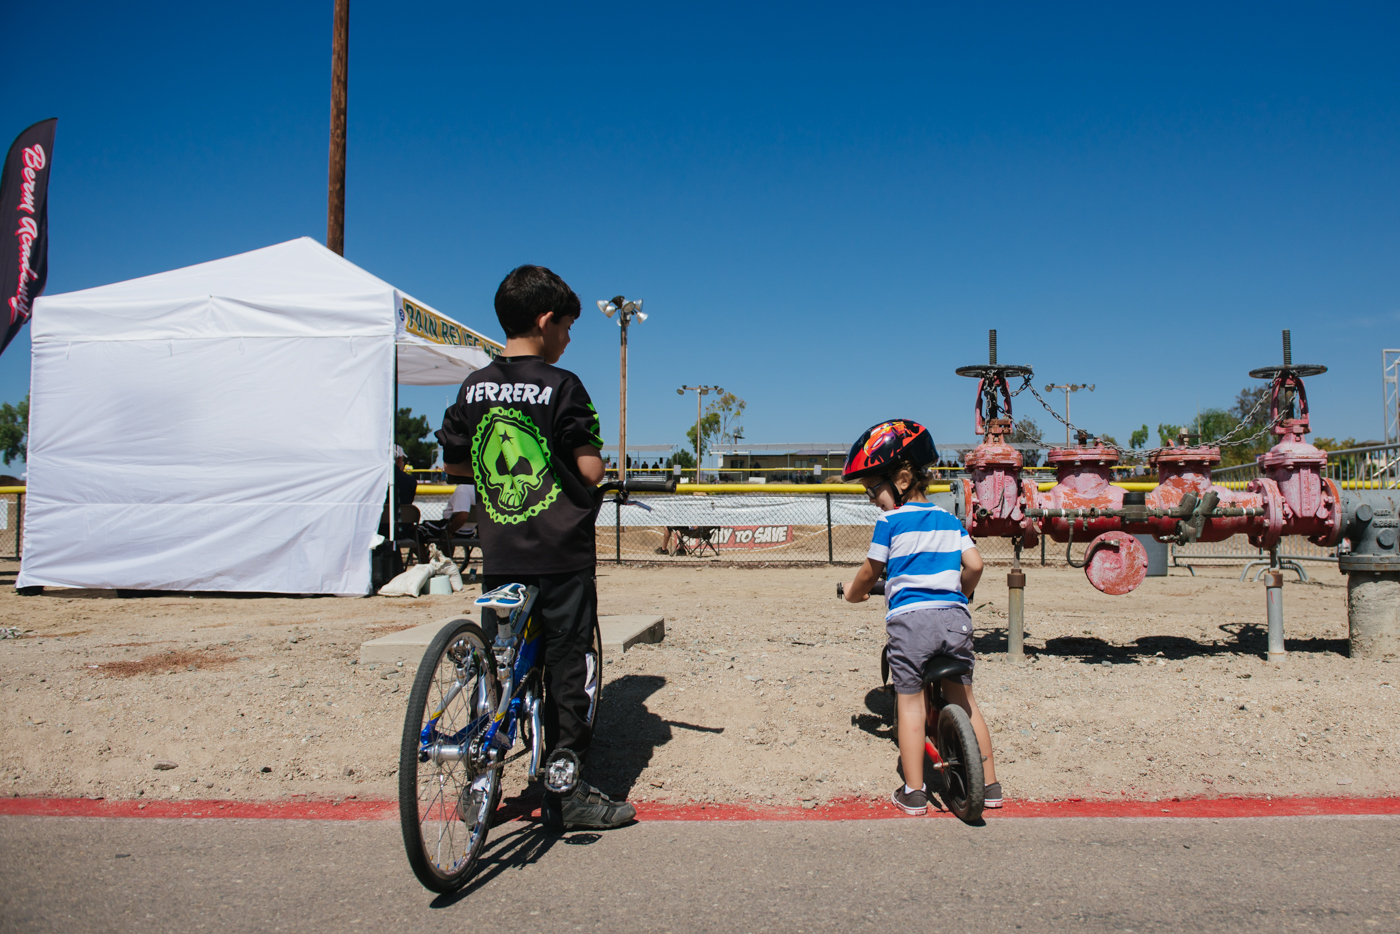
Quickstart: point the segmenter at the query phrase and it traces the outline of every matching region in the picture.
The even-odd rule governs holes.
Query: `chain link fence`
[[[20,556],[22,502],[23,494],[0,494],[0,557],[15,558]]]
[[[822,563],[857,564],[865,559],[879,511],[864,495],[839,493],[745,494],[687,494],[634,496],[624,505],[605,501],[596,520],[597,553],[600,561],[673,563],[701,561],[731,564],[801,564]],[[1010,565],[1014,553],[1010,539],[989,538],[978,541],[978,549],[989,563]],[[1065,546],[1051,543],[1046,552],[1046,564],[1065,565]],[[930,494],[930,499],[951,510],[948,494]],[[1039,562],[1037,549],[1022,552],[1023,563]],[[1075,544],[1076,560],[1082,560],[1085,544]]]
[[[860,494],[739,492],[710,494],[635,495],[623,506],[605,500],[595,521],[598,560],[666,563],[699,561],[742,564],[860,563],[867,553],[878,509]],[[1400,444],[1329,452],[1328,474],[1345,487],[1361,484],[1400,487]],[[1239,536],[1224,542],[1171,547],[1172,564],[1242,564],[1268,556]],[[1042,544],[1022,551],[1021,560],[1025,565],[1066,566],[1066,545],[1045,539]],[[1336,550],[1313,545],[1300,537],[1286,537],[1280,545],[1280,557],[1310,560],[1335,560]],[[18,546],[16,496],[0,497],[6,506],[5,523],[0,529],[0,555],[15,555]],[[977,545],[985,561],[1008,566],[1013,560],[1013,542],[1004,538],[984,538]],[[420,495],[414,500],[423,520],[440,520],[449,497],[442,495]],[[1241,483],[1259,474],[1254,464],[1214,471],[1217,482]],[[1088,542],[1073,544],[1074,561],[1082,562]],[[951,510],[948,494],[932,493],[932,500]]]

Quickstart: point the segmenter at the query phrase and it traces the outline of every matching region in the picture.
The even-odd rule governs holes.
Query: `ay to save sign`
[[[792,540],[791,526],[729,526],[716,528],[711,541],[719,548],[761,548],[789,544]]]

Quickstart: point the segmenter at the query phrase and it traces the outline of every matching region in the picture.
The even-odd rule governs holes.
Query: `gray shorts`
[[[972,640],[972,622],[967,608],[959,605],[919,608],[896,616],[886,622],[888,640],[887,653],[892,684],[898,694],[917,694],[923,689],[922,669],[929,659],[937,655],[950,656],[973,666],[975,662]],[[965,686],[973,683],[970,671],[958,678]]]

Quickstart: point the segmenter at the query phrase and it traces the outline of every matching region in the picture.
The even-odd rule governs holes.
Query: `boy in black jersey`
[[[594,489],[604,476],[597,414],[577,375],[554,366],[570,342],[569,329],[580,314],[580,300],[562,279],[544,267],[526,265],[509,272],[495,295],[495,309],[508,340],[502,355],[464,381],[455,404],[446,410],[438,437],[443,446],[446,471],[458,482],[473,482],[483,507],[479,531],[484,557],[483,593],[514,581],[541,588],[535,611],[546,631],[544,728],[547,753],[566,748],[582,759],[588,750],[601,680],[600,662],[591,642],[597,617]],[[635,809],[582,782],[565,798],[546,793],[544,809],[545,822],[557,827],[612,828],[635,818]],[[483,628],[494,629],[494,618],[483,612]]]

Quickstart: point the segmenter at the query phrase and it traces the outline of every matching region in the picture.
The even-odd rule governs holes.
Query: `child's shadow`
[[[655,749],[671,740],[674,727],[712,733],[723,733],[723,727],[707,727],[666,720],[646,708],[646,699],[666,685],[666,678],[655,675],[625,675],[604,686],[592,744],[587,763],[587,778],[607,794],[625,799],[651,761]]]
[[[868,713],[851,715],[851,724],[865,732],[880,739],[894,739],[893,719],[894,709],[894,700],[890,690],[886,685],[868,690],[865,699],[865,705]]]

